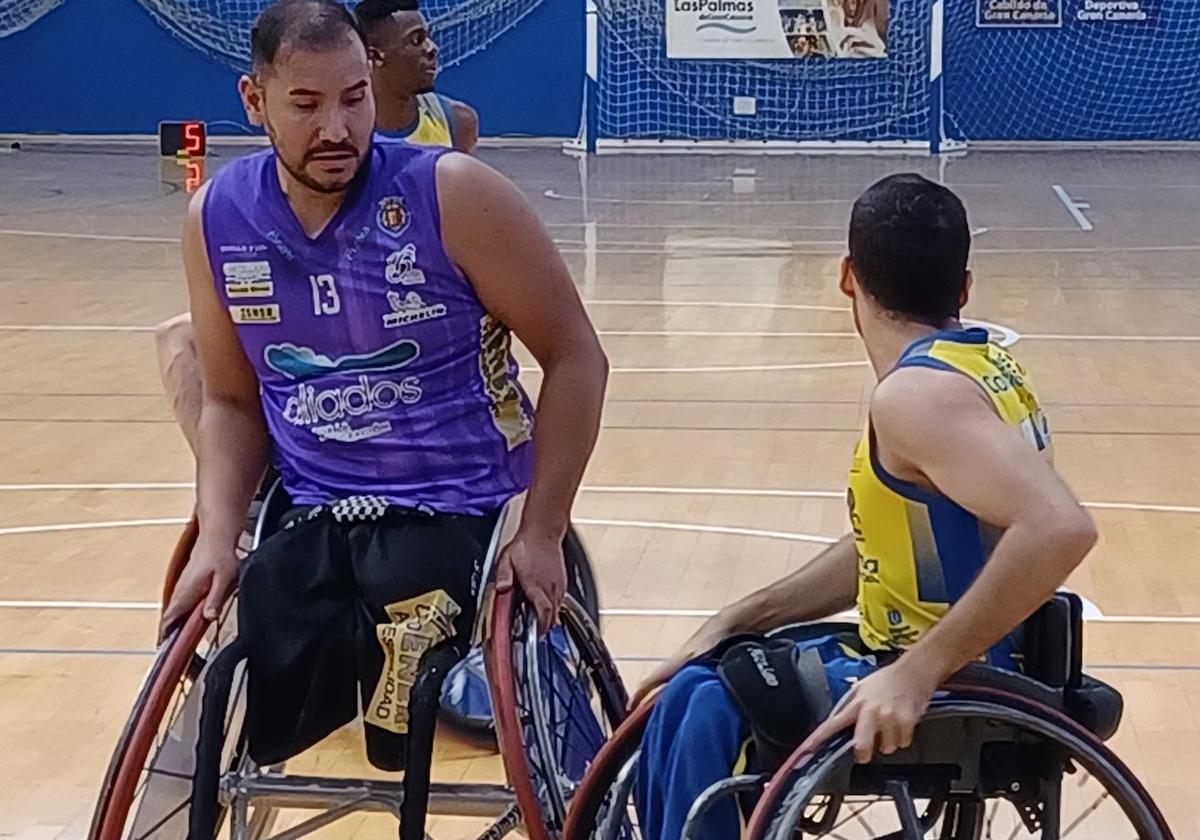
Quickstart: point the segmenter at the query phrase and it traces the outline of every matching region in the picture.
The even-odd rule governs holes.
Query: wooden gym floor
[[[512,176],[533,198],[571,267],[613,363],[604,431],[575,512],[600,574],[608,642],[633,681],[688,634],[706,611],[796,568],[847,527],[842,484],[872,382],[835,279],[850,203],[865,185],[888,172],[914,169],[954,186],[967,201],[976,233],[971,317],[994,325],[1036,376],[1055,431],[1059,467],[1096,514],[1102,542],[1071,583],[1093,606],[1086,647],[1089,670],[1123,690],[1128,709],[1115,746],[1157,796],[1180,838],[1200,835],[1194,787],[1200,768],[1200,369],[1200,181],[1196,153],[977,152],[958,160],[840,157],[613,157],[580,162],[552,149],[485,149],[483,157]],[[160,395],[150,329],[186,307],[176,239],[186,196],[161,182],[159,162],[148,149],[61,146],[0,154],[0,734],[0,839],[75,840],[84,836],[100,778],[151,652],[163,564],[191,504],[192,461]],[[496,760],[452,742],[441,747],[437,773],[443,779],[494,778]],[[335,773],[360,762],[358,735],[345,731],[304,761]],[[368,816],[339,823],[330,831],[394,837],[391,820]],[[432,827],[438,837],[466,836],[478,823],[443,819]]]

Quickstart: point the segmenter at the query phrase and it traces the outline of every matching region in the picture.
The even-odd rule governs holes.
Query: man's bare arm
[[[462,102],[451,100],[451,109],[455,127],[455,149],[470,154],[474,154],[479,140],[479,119],[477,111],[473,107]]]
[[[853,535],[848,534],[824,550],[814,559],[791,574],[723,608],[708,620],[668,659],[657,667],[642,683],[632,701],[635,706],[656,687],[665,683],[688,662],[709,650],[728,637],[740,633],[764,634],[790,624],[822,619],[853,606],[857,589],[857,556]]]
[[[438,161],[437,180],[444,243],[448,254],[470,280],[486,310],[510,328],[535,357],[543,371],[534,437],[534,470],[519,532],[510,556],[524,587],[543,620],[552,622],[560,593],[550,570],[551,543],[556,553],[568,526],[571,507],[597,437],[608,370],[607,360],[561,256],[525,196],[501,174],[471,157],[451,154]]]
[[[190,298],[195,343],[204,373],[204,393],[199,426],[198,469],[198,514],[201,531],[191,559],[164,615],[164,627],[186,614],[195,604],[205,599],[205,614],[214,619],[236,578],[235,548],[249,503],[267,464],[268,441],[258,396],[258,380],[242,349],[234,325],[216,293],[205,247],[202,210],[206,189],[193,197],[184,229],[183,254]]]
[[[931,486],[991,526],[1005,531],[979,576],[944,618],[906,654],[910,667],[923,667],[942,680],[986,651],[1048,601],[1096,543],[1095,524],[1048,461],[1017,430],[1003,421],[976,385],[958,373],[915,368],[895,374],[881,385],[871,408],[875,434],[885,465]]]
[[[570,506],[597,436],[607,371],[605,356],[563,261],[525,196],[503,176],[472,158],[451,155],[439,162],[438,186],[447,251],[471,281],[483,305],[530,350],[543,370],[536,429],[534,477],[524,516],[562,536],[568,524]]]

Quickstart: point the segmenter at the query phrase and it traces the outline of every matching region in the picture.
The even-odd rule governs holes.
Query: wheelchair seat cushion
[[[1121,696],[1113,687],[1093,678],[1084,675],[1078,689],[1056,689],[1022,674],[999,669],[974,662],[955,674],[947,684],[950,689],[975,687],[1002,691],[1045,706],[1065,714],[1102,740],[1106,740],[1114,734],[1120,722],[1124,705]]]
[[[1103,682],[1084,674],[1079,687],[1066,693],[1066,710],[1071,717],[1102,740],[1108,740],[1116,733],[1123,715],[1123,698],[1117,690]]]

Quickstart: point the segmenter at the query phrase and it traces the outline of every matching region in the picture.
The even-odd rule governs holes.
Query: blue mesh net
[[[26,28],[54,9],[61,5],[65,0],[0,0],[0,37],[12,34]]]
[[[598,136],[602,139],[770,140],[924,141],[928,136],[929,100],[929,0],[891,0],[887,59],[839,60],[824,59],[759,61],[675,60],[666,57],[666,21],[664,0],[600,0],[601,32]],[[754,96],[757,112],[753,117],[733,114],[734,96]]]
[[[976,28],[976,3],[959,1],[948,4],[945,67],[947,121],[968,138],[1004,140],[1075,140],[1200,139],[1200,9],[1195,0],[1140,0],[1146,20],[1079,20],[1079,12],[1087,12],[1084,0],[1064,0],[1062,28]]]
[[[138,0],[162,26],[193,47],[237,69],[245,69],[249,63],[249,32],[253,21],[270,0]],[[421,4],[441,49],[442,67],[451,67],[488,45],[515,26],[545,0],[426,0]]]

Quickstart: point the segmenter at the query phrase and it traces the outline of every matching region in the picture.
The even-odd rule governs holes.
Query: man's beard
[[[357,149],[347,145],[342,145],[335,147],[324,147],[306,152],[304,164],[306,164],[312,155],[330,151],[342,151],[353,152],[356,162],[354,173],[343,183],[331,186],[321,183],[305,172],[302,164],[299,168],[292,165],[281,153],[275,138],[275,133],[268,122],[266,126],[267,133],[276,154],[276,158],[292,178],[307,188],[318,193],[330,195],[345,192],[354,181],[362,167],[363,161]]]

